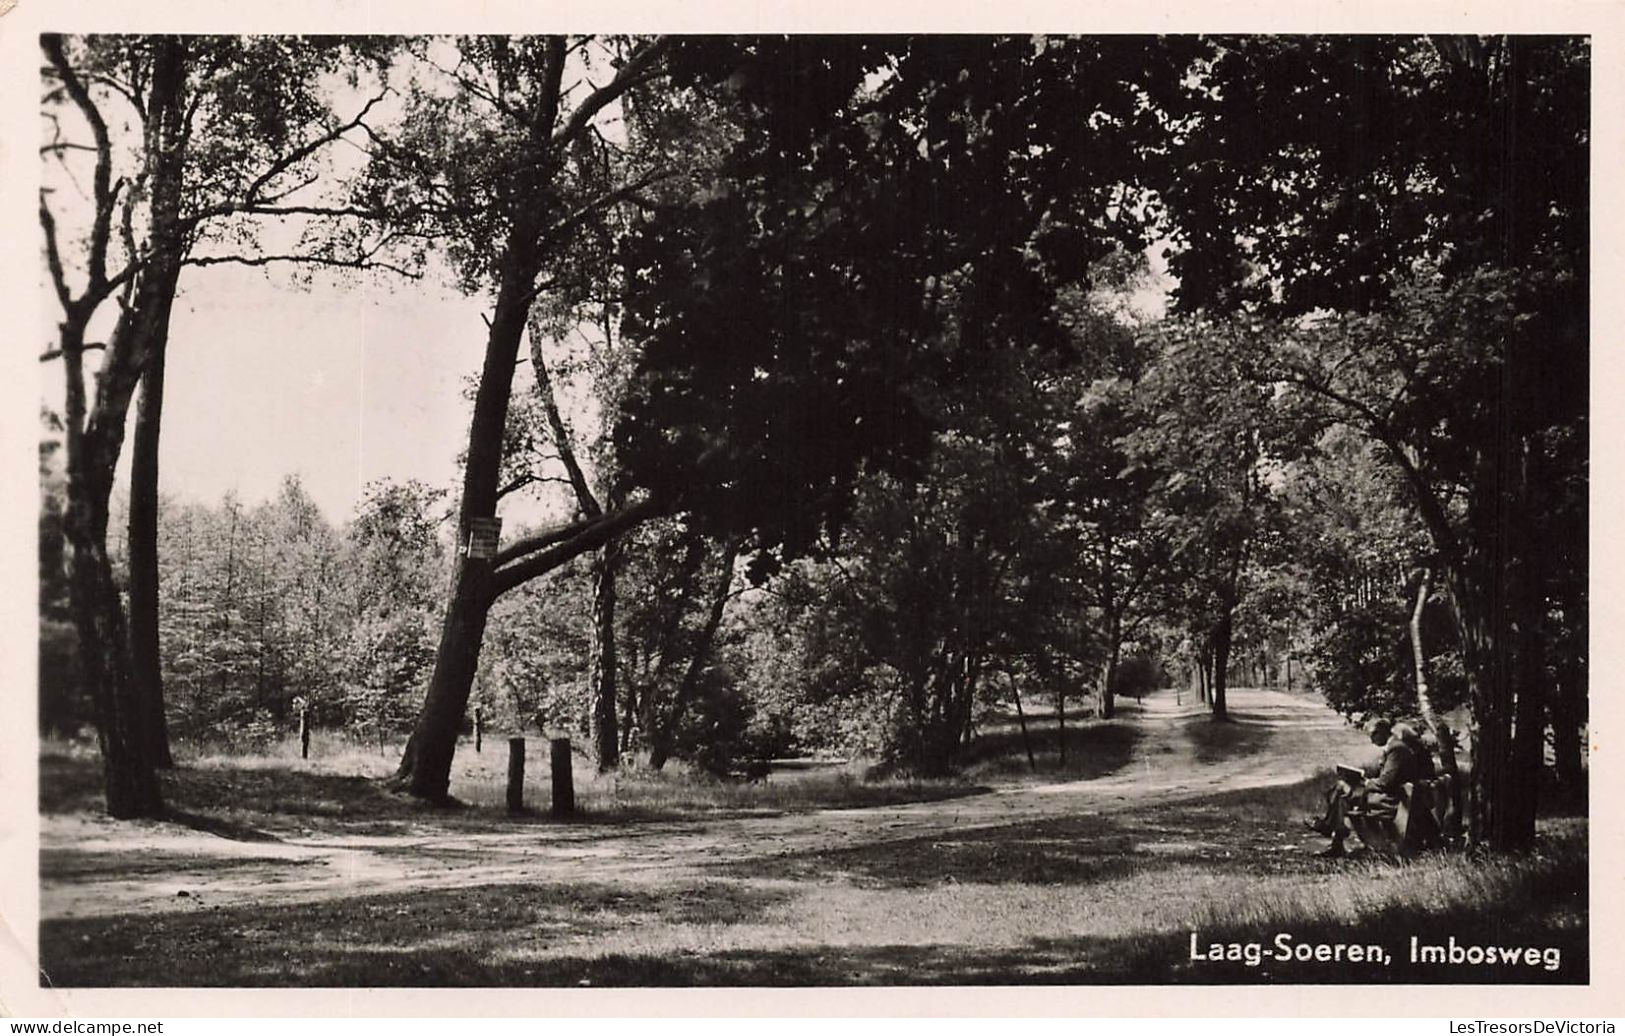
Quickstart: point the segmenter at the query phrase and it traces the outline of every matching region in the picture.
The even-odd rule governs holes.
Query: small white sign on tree
[[[493,557],[498,550],[502,520],[498,517],[478,517],[470,519],[468,542],[466,546],[466,556],[471,559],[484,559]]]

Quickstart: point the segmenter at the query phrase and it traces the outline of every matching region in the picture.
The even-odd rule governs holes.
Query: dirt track
[[[273,897],[280,906],[382,892],[461,888],[525,881],[665,881],[752,859],[935,836],[1056,817],[1105,814],[1224,791],[1293,783],[1332,762],[1360,757],[1370,744],[1316,699],[1273,691],[1235,689],[1230,701],[1237,752],[1207,752],[1194,732],[1208,723],[1202,707],[1165,692],[1123,711],[1142,733],[1127,764],[1104,778],[1052,784],[1014,784],[969,797],[885,807],[630,825],[501,825],[482,832],[427,830],[417,834],[316,836],[273,840],[244,840],[207,834],[174,824],[122,825],[76,815],[45,818],[41,846],[57,862],[107,853],[130,862],[129,869],[56,867],[42,877],[41,912],[44,918],[96,917],[122,913],[252,905]],[[197,859],[200,865],[139,874],[143,852]]]

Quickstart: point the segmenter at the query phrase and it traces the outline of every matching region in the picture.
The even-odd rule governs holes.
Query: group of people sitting
[[[1308,828],[1333,840],[1330,846],[1316,855],[1335,859],[1345,855],[1344,842],[1350,829],[1344,817],[1357,816],[1385,817],[1395,815],[1402,801],[1406,785],[1432,781],[1438,773],[1431,751],[1416,728],[1407,723],[1378,719],[1371,725],[1371,741],[1381,749],[1381,759],[1364,770],[1363,777],[1351,770],[1327,792],[1325,813],[1305,820]]]

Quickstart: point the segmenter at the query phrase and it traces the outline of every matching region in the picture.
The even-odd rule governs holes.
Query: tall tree
[[[600,773],[615,770],[619,763],[616,626],[617,581],[622,555],[618,538],[600,547],[592,567],[592,637],[589,673],[589,736]],[[578,517],[583,520],[601,519],[606,512],[578,456],[574,434],[562,414],[543,343],[547,337],[540,322],[533,320],[530,331],[531,359],[538,400],[547,423],[547,430],[574,497]],[[624,506],[613,469],[609,472],[606,490],[612,509]],[[613,321],[607,304],[603,307],[601,322],[605,352],[611,348]]]
[[[64,534],[72,550],[71,572],[82,678],[96,707],[109,811],[114,817],[155,816],[163,807],[152,768],[164,758],[161,688],[156,660],[156,450],[162,368],[171,304],[185,266],[229,262],[260,264],[293,259],[327,265],[365,265],[377,252],[350,232],[324,239],[316,248],[282,255],[238,247],[257,218],[346,218],[354,211],[311,202],[305,192],[323,148],[361,124],[330,118],[316,85],[346,49],[335,43],[205,37],[67,37],[48,33],[40,40],[46,59],[43,113],[53,133],[41,150],[48,167],[39,205],[49,279],[62,308],[57,344],[46,356],[63,360],[69,505]],[[131,401],[145,378],[147,407],[137,431],[139,483],[132,495],[132,604],[140,610],[135,648],[107,556],[108,503]],[[60,206],[61,184],[74,182],[85,155],[92,187],[88,219]],[[107,304],[119,308],[105,344],[88,341]],[[93,394],[87,391],[83,356],[92,349],[104,350]]]
[[[1584,507],[1544,505],[1583,478],[1588,366],[1589,54],[1587,40],[1569,37],[1412,38],[1221,40],[1205,73],[1189,80],[1191,105],[1178,168],[1186,174],[1164,188],[1179,243],[1172,263],[1184,304],[1231,308],[1244,304],[1288,317],[1323,310],[1347,314],[1339,333],[1314,336],[1312,355],[1292,359],[1297,384],[1374,442],[1404,476],[1433,542],[1457,620],[1474,703],[1473,836],[1483,844],[1516,849],[1531,841],[1544,728],[1543,663],[1559,639],[1546,635],[1555,593],[1563,593],[1570,621],[1583,621],[1583,594],[1568,590],[1584,541]]]
[[[424,206],[445,234],[466,286],[494,292],[484,360],[477,384],[458,512],[458,556],[430,685],[396,778],[415,795],[435,801],[447,799],[451,761],[475,675],[487,618],[497,596],[585,551],[591,551],[663,505],[651,500],[508,545],[491,557],[475,556],[466,549],[475,524],[495,517],[514,370],[532,304],[544,289],[543,272],[575,261],[571,248],[587,223],[648,183],[638,178],[606,186],[589,173],[597,168],[590,143],[612,104],[662,75],[664,40],[596,41],[549,38],[462,38],[447,52],[441,41],[419,41],[420,55],[428,64],[447,57],[456,89],[449,98],[421,89],[412,94],[404,135],[388,149],[372,183],[377,196],[393,208]],[[574,62],[582,80],[566,83],[567,64]]]
[[[1145,414],[1124,441],[1135,462],[1158,472],[1155,519],[1183,583],[1186,608],[1193,619],[1208,681],[1208,699],[1214,719],[1227,719],[1227,686],[1237,613],[1245,595],[1250,564],[1273,496],[1266,474],[1275,454],[1274,406],[1269,387],[1259,375],[1263,361],[1247,335],[1227,326],[1207,322],[1170,320],[1147,331],[1153,358],[1136,401]]]

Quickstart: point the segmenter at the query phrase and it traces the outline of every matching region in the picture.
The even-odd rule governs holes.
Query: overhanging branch
[[[363,270],[385,270],[410,279],[420,279],[421,274],[386,262],[371,259],[364,255],[355,257],[327,256],[316,254],[277,254],[273,255],[247,256],[242,255],[187,257],[183,265],[202,266],[229,264],[258,267],[279,263],[294,263],[306,265]]]
[[[662,501],[652,498],[589,523],[576,535],[557,541],[552,546],[506,566],[497,568],[492,574],[491,595],[493,599],[525,583],[558,567],[579,555],[598,548],[640,523],[661,513],[667,505]]]
[[[334,126],[325,133],[297,148],[273,162],[250,186],[244,195],[245,203],[252,204],[261,200],[260,192],[276,178],[300,161],[360,126],[373,107],[384,99],[387,93],[381,93],[369,99],[357,114],[347,122]]]
[[[492,562],[493,568],[498,569],[512,562],[581,534],[590,528],[597,519],[585,519],[541,532],[500,550],[494,556]]]
[[[566,123],[553,138],[555,145],[567,144],[588,127],[599,112],[634,87],[652,78],[654,74],[652,66],[669,48],[670,40],[661,36],[634,52],[609,83],[590,94],[571,114]]]

